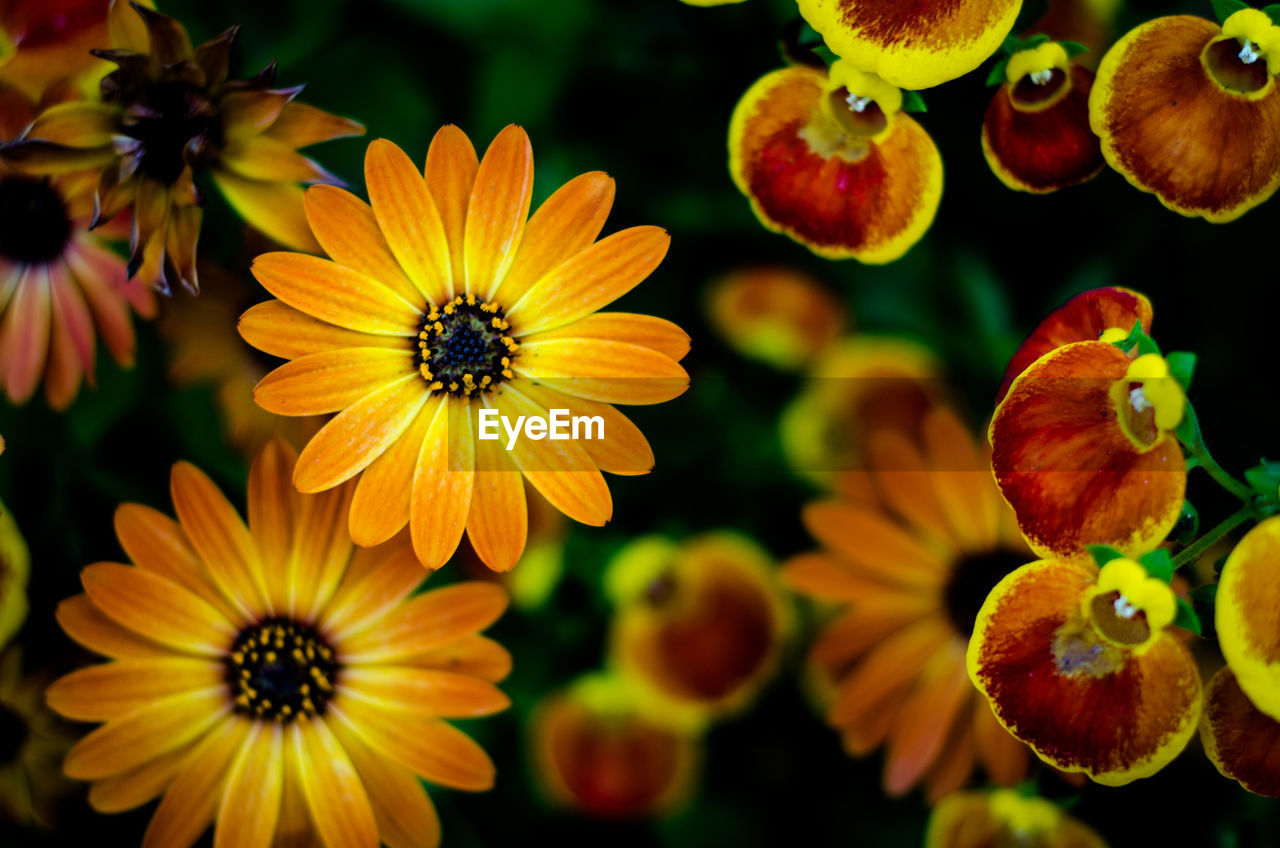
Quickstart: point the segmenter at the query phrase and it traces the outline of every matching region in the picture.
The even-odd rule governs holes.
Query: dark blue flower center
[[[321,715],[333,694],[338,665],[334,652],[313,627],[285,618],[271,618],[241,630],[225,660],[227,681],[232,691],[236,712],[253,717],[288,723],[300,715],[310,716]]]
[[[510,334],[510,327],[501,308],[473,295],[460,295],[442,308],[433,306],[423,320],[418,337],[420,373],[428,382],[433,393],[444,393],[467,396],[477,392],[488,392],[505,380],[513,378],[511,364],[518,346]]]

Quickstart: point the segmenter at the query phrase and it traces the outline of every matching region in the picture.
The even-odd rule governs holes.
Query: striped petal
[[[803,515],[805,525],[816,539],[868,576],[897,586],[922,588],[940,586],[944,578],[945,566],[939,558],[909,533],[890,521],[878,510],[848,503],[830,501],[812,504],[805,508]]]
[[[379,138],[370,144],[365,160],[365,177],[373,208],[378,224],[398,262],[423,296],[433,304],[442,305],[452,297],[452,279],[449,246],[440,214],[423,178],[407,155],[398,146]]]
[[[35,391],[47,359],[51,327],[49,273],[43,266],[29,266],[20,278],[4,317],[3,330],[0,336],[0,366],[4,370],[5,389],[10,401],[16,405],[25,403]]]
[[[467,536],[475,552],[488,567],[499,572],[508,571],[515,566],[524,550],[528,529],[528,516],[523,478],[508,452],[495,440],[480,440],[475,445],[475,472],[471,488],[471,501],[466,523]]]
[[[523,341],[530,343],[554,339],[588,339],[620,342],[647,348],[658,352],[676,361],[680,360],[688,353],[690,346],[689,336],[675,324],[662,318],[639,314],[618,312],[600,312],[588,315],[572,323],[526,337]]]
[[[518,126],[508,125],[492,142],[478,168],[472,193],[467,208],[463,247],[466,291],[479,294],[492,291],[505,275],[520,245],[531,201],[533,174],[532,150],[527,134]]]
[[[268,374],[254,387],[254,399],[263,409],[279,415],[298,416],[325,414],[342,410],[379,391],[410,376],[417,376],[414,354],[407,349],[397,350],[375,347],[358,347],[312,353],[285,363]]]
[[[227,774],[245,742],[252,724],[247,720],[234,718],[216,727],[192,752],[188,763],[168,788],[148,826],[143,839],[143,848],[189,848],[212,821],[219,804]]]
[[[153,702],[147,706],[107,723],[90,733],[69,752],[64,764],[64,770],[69,777],[85,780],[94,780],[132,769],[150,760],[186,745],[226,715],[227,695],[224,684],[213,688],[190,692]]]
[[[300,506],[291,480],[298,453],[281,439],[272,439],[257,453],[250,470],[247,497],[248,527],[263,567],[268,607],[273,612],[283,611],[287,605],[287,579],[289,556],[293,543],[294,525]]]
[[[412,543],[423,566],[432,569],[440,567],[452,556],[460,541],[474,498],[476,451],[469,404],[445,400],[438,406],[414,466],[409,513]]]
[[[278,300],[271,300],[249,308],[239,319],[238,330],[246,342],[265,353],[285,359],[296,359],[310,354],[341,349],[377,346],[404,347],[405,343],[397,339],[354,331],[319,320]]]
[[[639,226],[620,231],[580,251],[547,273],[505,311],[520,337],[562,326],[592,313],[613,302],[649,276],[665,257],[670,241],[669,235],[659,227]]]
[[[647,440],[637,426],[621,412],[611,405],[568,395],[542,385],[526,382],[520,386],[521,393],[546,410],[565,409],[570,417],[601,418],[604,437],[581,440],[581,445],[595,465],[603,472],[629,476],[649,473],[655,466],[654,454]]]
[[[486,582],[470,582],[447,586],[419,595],[391,612],[374,626],[347,635],[342,646],[342,662],[352,666],[377,663],[402,663],[447,645],[463,636],[481,631],[498,619],[507,606],[508,598],[500,586]]]
[[[491,683],[470,675],[435,669],[412,668],[404,666],[382,667],[364,667],[347,668],[343,673],[339,690],[344,697],[368,702],[387,710],[416,712],[437,718],[474,718],[498,713],[511,705],[509,699]]]
[[[347,575],[319,620],[320,625],[335,643],[342,643],[348,634],[358,632],[370,626],[394,609],[422,584],[425,575],[411,547],[398,542],[384,548],[357,551]]]
[[[222,681],[226,670],[217,661],[171,657],[170,658],[126,660],[82,668],[59,679],[46,690],[46,699],[49,706],[64,716],[79,721],[101,722],[116,719],[156,701],[179,694],[216,688]]]
[[[90,651],[115,659],[172,657],[173,652],[163,644],[139,634],[117,623],[98,608],[86,594],[80,594],[64,600],[58,604],[55,615],[59,624],[69,637]]]
[[[350,537],[359,545],[366,547],[381,544],[394,536],[409,522],[413,481],[419,455],[425,451],[439,448],[435,443],[428,445],[428,441],[434,438],[446,439],[444,432],[432,432],[432,426],[436,419],[446,417],[443,408],[445,402],[435,397],[430,397],[403,435],[362,472],[357,485],[349,516]]]
[[[293,722],[289,730],[289,757],[300,781],[312,821],[319,835],[326,845],[348,848],[377,848],[379,843],[377,824],[366,792],[349,758],[324,721]]]
[[[474,148],[464,132],[456,126],[446,125],[439,129],[431,141],[427,154],[424,175],[428,189],[440,215],[449,248],[453,292],[465,290],[464,267],[464,236],[467,211],[479,164]]]
[[[115,564],[101,563],[84,568],[80,578],[93,604],[118,624],[181,652],[220,657],[235,636],[236,629],[214,608],[177,584],[161,576],[142,569]]]
[[[302,495],[288,572],[288,610],[290,615],[305,620],[314,620],[328,603],[341,580],[351,558],[352,544],[345,519],[350,507],[354,486],[348,485],[312,495]]]
[[[334,261],[379,281],[409,302],[416,302],[422,295],[403,270],[380,228],[373,208],[349,192],[334,186],[318,185],[308,189],[304,197],[306,215],[312,230],[323,249]]]
[[[664,402],[680,395],[688,388],[689,378],[685,369],[669,357],[645,347],[613,341],[562,339],[523,344],[511,364],[514,371],[564,393],[602,402],[641,405]]]
[[[97,812],[112,813],[133,809],[154,799],[165,790],[184,766],[191,750],[183,748],[153,759],[134,769],[93,783],[88,794],[89,803]]]
[[[320,252],[320,246],[313,236],[307,223],[303,207],[303,188],[296,183],[277,181],[266,182],[242,177],[223,169],[213,169],[212,176],[214,182],[231,207],[247,222],[275,241],[292,249],[310,252]]]
[[[416,335],[422,316],[420,310],[385,285],[357,271],[317,257],[286,253],[269,253],[257,257],[250,269],[260,283],[280,300],[314,317],[345,328],[375,335],[410,337]]]
[[[284,774],[284,727],[260,722],[253,726],[228,774],[217,817],[214,848],[270,848],[280,814]]]

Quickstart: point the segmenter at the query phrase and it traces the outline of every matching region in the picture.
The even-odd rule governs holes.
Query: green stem
[[[1188,399],[1185,409],[1186,429],[1180,427],[1178,435],[1191,454],[1215,482],[1245,503],[1252,503],[1255,493],[1250,486],[1234,477],[1223,469],[1211,455],[1203,438],[1196,412]]]
[[[1215,543],[1241,524],[1256,517],[1255,507],[1251,504],[1247,504],[1214,527],[1177,555],[1172,562],[1174,570],[1196,559]]]

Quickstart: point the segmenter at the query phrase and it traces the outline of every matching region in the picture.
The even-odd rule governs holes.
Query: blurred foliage
[[[278,58],[282,85],[307,82],[306,101],[366,122],[370,138],[390,137],[420,162],[438,125],[457,122],[481,149],[507,122],[521,123],[532,135],[536,165],[535,204],[577,172],[603,168],[618,178],[618,200],[606,231],[648,222],[669,228],[675,240],[666,263],[618,307],[671,318],[692,334],[692,391],[673,403],[633,410],[658,457],[649,477],[611,479],[616,519],[604,529],[573,527],[566,545],[566,577],[544,610],[510,613],[492,633],[515,654],[511,712],[466,726],[491,752],[500,772],[496,790],[477,796],[435,790],[448,846],[507,846],[535,838],[549,844],[774,846],[815,838],[822,845],[919,845],[927,811],[919,794],[886,801],[880,788],[880,756],[851,761],[803,698],[798,674],[803,644],[753,710],[709,733],[701,791],[685,811],[661,823],[592,823],[549,809],[530,781],[523,730],[536,699],[602,662],[607,621],[600,589],[601,567],[627,539],[642,533],[686,534],[725,526],[751,534],[780,558],[810,547],[798,511],[815,494],[784,471],[777,436],[777,414],[797,388],[797,378],[742,359],[716,340],[702,315],[705,284],[732,267],[784,263],[807,271],[847,300],[859,330],[906,335],[930,345],[947,364],[974,426],[984,425],[1006,358],[1036,322],[1075,291],[1117,283],[1144,290],[1156,304],[1155,334],[1164,348],[1200,352],[1194,396],[1207,437],[1224,466],[1240,469],[1275,447],[1276,429],[1267,425],[1274,341],[1265,326],[1280,306],[1280,290],[1264,254],[1280,221],[1276,200],[1227,226],[1175,216],[1110,171],[1084,186],[1044,198],[1011,193],[986,169],[978,142],[988,91],[982,71],[924,94],[929,112],[918,117],[940,145],[947,171],[942,208],[931,232],[904,260],[884,268],[828,263],[760,227],[727,175],[725,145],[728,115],[751,81],[780,64],[775,38],[796,14],[793,0],[757,0],[716,8],[693,8],[672,0],[281,0],[161,0],[159,7],[183,20],[197,42],[240,22],[237,64],[247,74]],[[165,378],[166,350],[152,326],[142,326],[137,368],[123,373],[101,356],[97,391],[85,391],[67,415],[53,415],[37,400],[21,410],[0,405],[6,452],[0,460],[0,492],[28,538],[32,552],[31,613],[20,639],[29,663],[64,670],[86,660],[58,630],[51,614],[58,600],[77,592],[81,566],[122,556],[112,530],[112,512],[121,501],[139,501],[169,512],[168,469],[179,458],[200,464],[243,507],[246,464],[223,442],[211,391],[173,388]],[[1070,787],[1041,769],[1041,790],[1074,801],[1073,812],[1116,845],[1254,846],[1280,844],[1280,809],[1220,777],[1193,744],[1187,754],[1157,777],[1120,789]],[[136,845],[153,807],[114,817],[91,813],[79,794],[67,807],[57,832],[0,832],[0,845]],[[211,192],[201,252],[252,284],[241,227]],[[312,154],[359,190],[365,139],[314,147]],[[1121,13],[1121,30],[1157,15],[1184,11],[1210,16],[1209,2],[1129,1]],[[1192,495],[1207,521],[1227,507],[1211,487],[1193,478]],[[452,565],[431,579],[434,584],[460,578]],[[1025,22],[1044,6],[1028,2]]]

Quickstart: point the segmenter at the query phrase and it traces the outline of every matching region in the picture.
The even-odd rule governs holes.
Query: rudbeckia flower
[[[1199,732],[1207,755],[1223,776],[1237,781],[1246,790],[1261,795],[1280,798],[1280,721],[1258,709],[1243,690],[1231,668],[1222,668],[1211,680],[1205,691],[1204,714]]]
[[[1180,386],[1160,354],[1150,353],[1133,358],[1108,341],[1082,341],[1061,346],[1040,357],[1016,378],[996,410],[990,429],[993,468],[999,488],[1014,510],[1025,538],[1039,557],[1084,560],[1090,545],[1110,545],[1131,556],[1147,553],[1163,541],[1175,524],[1183,506],[1187,476],[1182,449],[1173,431],[1183,419],[1185,400]]]
[[[813,359],[839,337],[846,327],[846,309],[838,299],[807,275],[786,268],[759,267],[736,270],[714,282],[708,298],[708,311],[712,324],[727,343],[743,355],[786,370],[796,369]]]
[[[585,524],[604,525],[613,508],[601,471],[640,475],[653,469],[654,457],[641,432],[611,404],[650,404],[669,400],[686,390],[689,377],[677,362],[688,350],[688,337],[672,323],[645,315],[598,311],[648,277],[666,253],[670,237],[656,226],[632,227],[595,242],[612,203],[615,184],[602,172],[587,173],[562,186],[526,223],[534,166],[528,136],[515,125],[500,132],[480,163],[462,131],[449,125],[437,133],[428,152],[424,175],[398,147],[382,139],[370,144],[364,168],[373,208],[339,188],[317,187],[306,194],[310,225],[332,260],[275,252],[258,257],[251,271],[278,300],[259,305],[243,315],[239,329],[250,345],[292,361],[270,373],[254,390],[262,407],[283,416],[340,412],[304,448],[294,482],[304,493],[326,490],[361,473],[348,524],[357,545],[379,544],[410,523],[415,548],[424,566],[438,568],[454,553],[464,528],[479,557],[494,570],[510,570],[524,550],[527,522],[522,476],[563,513]],[[482,409],[492,425],[518,426],[525,415],[545,420],[557,409],[603,421],[588,439],[479,439]]]
[[[103,723],[72,748],[63,765],[68,776],[92,782],[89,803],[102,813],[133,809],[163,794],[143,840],[146,845],[189,846],[215,821],[214,845],[265,846],[278,841],[332,846],[437,845],[441,834],[435,811],[420,781],[477,792],[491,787],[495,768],[481,747],[446,720],[490,715],[509,704],[494,684],[509,671],[509,655],[478,632],[498,618],[507,601],[500,588],[487,583],[458,584],[411,596],[424,575],[404,538],[373,549],[355,551],[339,517],[354,494],[351,484],[321,495],[299,495],[290,483],[296,456],[282,441],[272,441],[259,453],[250,471],[247,525],[207,476],[184,462],[174,466],[171,486],[178,522],[142,505],[126,504],[116,512],[116,532],[133,565],[94,563],[80,574],[86,593],[60,603],[56,617],[72,639],[112,660],[76,671],[55,682],[47,691],[48,705],[70,719]]]
[[[1075,342],[1101,340],[1109,342],[1123,340],[1137,323],[1146,334],[1150,332],[1154,312],[1147,297],[1141,293],[1120,287],[1105,287],[1086,291],[1075,296],[1043,320],[1013,355],[1007,368],[997,400],[1002,400],[1014,379],[1042,356],[1060,347]]]
[[[925,848],[1000,848],[1005,845],[1021,848],[1107,848],[1107,844],[1095,831],[1064,812],[1050,801],[1032,796],[1024,796],[1013,790],[999,790],[991,793],[956,793],[942,800],[934,809],[928,823],[924,844]]]
[[[744,708],[774,673],[791,623],[768,555],[746,537],[724,532],[701,536],[680,544],[662,537],[639,538],[618,553],[608,567],[605,579],[606,590],[616,607],[610,635],[610,654],[620,671],[635,683],[640,698],[683,726],[696,727],[710,719]]]
[[[942,162],[936,146],[925,130],[902,109],[903,95],[898,88],[846,61],[837,61],[828,73],[803,65],[773,71],[756,82],[737,104],[731,120],[729,138],[730,172],[764,227],[789,236],[825,259],[855,258],[864,263],[881,264],[897,260],[923,236],[934,219],[942,194]]]
[[[1244,536],[1228,557],[1221,574],[1215,604],[1215,624],[1221,649],[1242,690],[1261,712],[1280,722],[1280,626],[1275,611],[1280,608],[1280,516],[1274,516],[1260,523]]]
[[[42,696],[48,677],[38,671],[23,675],[21,652],[16,648],[11,648],[0,655],[0,817],[23,824],[52,825],[58,800],[75,787],[61,773],[60,765],[73,741],[70,729],[45,706]]]
[[[228,80],[229,53],[237,27],[193,49],[185,29],[175,20],[139,5],[115,2],[111,9],[111,49],[94,52],[117,66],[101,82],[100,100],[61,104],[44,111],[6,155],[30,173],[51,174],[94,168],[99,174],[94,199],[94,223],[105,221],[127,209],[133,210],[129,272],[167,292],[174,280],[194,292],[198,289],[195,258],[202,218],[201,197],[194,181],[195,173],[208,171],[228,202],[246,221],[283,245],[303,250],[319,250],[304,220],[299,182],[334,181],[332,176],[296,149],[319,142],[364,133],[361,125],[295,101],[302,88],[273,89],[274,63],[251,80]]]
[[[1215,222],[1230,222],[1269,198],[1280,184],[1280,94],[1274,76],[1280,69],[1280,30],[1261,10],[1245,9],[1232,14],[1221,26],[1203,18],[1185,15],[1161,17],[1136,27],[1115,44],[1103,59],[1090,98],[1091,122],[1108,163],[1139,189],[1155,194],[1165,206],[1178,213]]]
[[[982,135],[983,153],[994,174],[1010,189],[1044,194],[1089,180],[1100,172],[1104,164],[1097,138],[1089,126],[1088,96],[1093,82],[1093,73],[1073,63],[1062,43],[1048,42],[1012,54],[1005,66],[1005,81],[999,86],[985,114]]]
[[[941,406],[926,416],[921,440],[901,431],[881,431],[869,441],[869,465],[875,500],[834,499],[811,504],[804,512],[805,524],[825,550],[793,557],[784,567],[784,580],[799,592],[837,606],[812,647],[808,660],[832,686],[825,708],[828,721],[840,731],[846,750],[858,757],[885,746],[884,787],[896,796],[921,783],[933,802],[965,784],[979,761],[992,781],[1009,786],[1024,777],[1029,759],[1025,747],[1002,729],[966,677],[964,655],[977,611],[995,583],[1031,558],[986,469],[986,455],[953,413]]]
[[[894,86],[909,89],[924,89],[952,80],[972,71],[999,49],[1021,10],[1022,0],[954,0],[944,3],[903,2],[899,0],[798,0],[801,14],[823,37],[831,51],[854,65],[876,74]]]
[[[0,649],[5,646],[24,621],[28,608],[26,589],[29,572],[29,553],[24,539],[12,515],[4,504],[0,501]],[[4,447],[0,439],[0,451]]]
[[[64,410],[75,398],[83,381],[94,382],[99,334],[114,359],[124,367],[132,367],[136,341],[130,317],[131,308],[147,318],[155,314],[154,296],[145,286],[128,282],[124,261],[107,247],[108,240],[122,236],[118,226],[89,230],[94,217],[93,179],[83,173],[41,178],[16,171],[0,160],[0,383],[13,404],[27,403],[43,380],[46,399],[53,409]],[[10,139],[33,115],[33,104],[15,90],[0,83],[0,141]]]
[[[205,385],[211,389],[222,421],[222,432],[229,443],[242,455],[250,457],[272,436],[279,436],[291,444],[299,444],[314,436],[325,420],[321,417],[281,417],[267,412],[253,401],[253,388],[270,370],[269,360],[245,345],[236,330],[236,318],[252,300],[249,288],[241,279],[219,268],[201,262],[200,275],[209,285],[199,299],[173,300],[157,324],[159,332],[169,343],[168,375],[175,384],[184,387]]]
[[[535,774],[541,788],[555,802],[591,816],[606,818],[635,818],[657,816],[671,812],[688,799],[699,760],[699,743],[690,733],[669,726],[638,709],[625,681],[613,674],[601,673],[585,676],[563,692],[548,696],[535,710],[530,729]]]
[[[830,345],[810,366],[803,389],[784,410],[779,425],[784,455],[792,469],[826,488],[866,467],[865,447],[872,434],[884,428],[916,433],[925,414],[946,394],[940,380],[941,366],[933,353],[917,343],[901,338],[854,335]]]
[[[967,656],[970,678],[988,700],[999,721],[1047,762],[1065,772],[1082,773],[1104,785],[1122,785],[1157,772],[1180,753],[1194,733],[1201,713],[1201,684],[1196,665],[1184,642],[1170,628],[1176,618],[1177,600],[1169,583],[1150,575],[1141,563],[1121,556],[1098,568],[1093,563],[1041,560],[1025,565],[1006,577],[992,591],[979,612]]]

